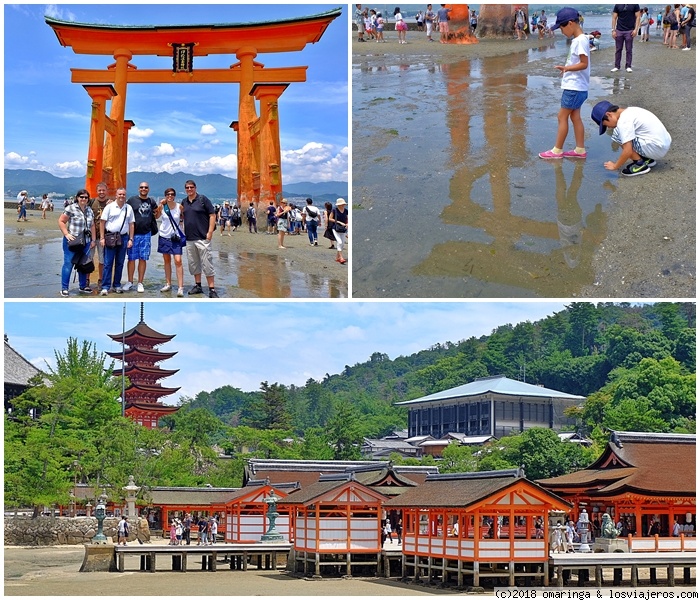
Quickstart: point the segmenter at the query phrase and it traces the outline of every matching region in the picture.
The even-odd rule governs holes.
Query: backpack
[[[668,24],[672,25],[677,23],[676,15],[674,10],[671,10],[666,17],[663,22],[666,24]]]
[[[254,207],[249,207],[247,210],[246,214],[248,219],[254,219],[255,217],[255,211]]]

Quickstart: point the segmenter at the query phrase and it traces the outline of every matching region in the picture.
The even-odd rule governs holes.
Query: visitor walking
[[[321,215],[320,216],[320,211],[317,207],[313,206],[313,200],[310,198],[306,198],[306,207],[304,207],[304,211],[307,234],[308,236],[310,245],[314,246],[318,246],[318,237],[317,230]]]
[[[337,251],[337,255],[335,260],[341,264],[346,264],[347,260],[342,255],[343,244],[347,237],[348,227],[348,214],[346,208],[346,201],[342,198],[338,198],[329,218],[333,225],[333,234],[335,239],[335,243]]]
[[[615,62],[611,72],[617,72],[621,67],[621,61],[623,46],[626,52],[625,66],[626,72],[632,72],[633,46],[633,41],[640,27],[641,15],[640,6],[637,4],[616,4],[613,9],[612,22],[612,36],[615,41]]]

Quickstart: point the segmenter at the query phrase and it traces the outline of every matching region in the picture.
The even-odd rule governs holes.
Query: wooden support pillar
[[[156,554],[155,552],[151,552],[150,554],[149,552],[150,562],[150,572],[155,572],[156,570]]]
[[[564,571],[563,566],[559,565],[556,567],[557,573],[557,587],[564,587]]]
[[[667,567],[667,586],[670,587],[674,587],[675,585],[675,568],[674,564],[668,564]]]
[[[254,98],[250,94],[254,81],[254,69],[256,65],[254,60],[257,55],[257,49],[247,46],[238,50],[236,56],[240,62],[235,66],[241,70],[241,80],[239,93],[238,132],[239,136],[238,145],[239,149],[237,174],[239,185],[239,204],[245,205],[254,200],[253,195],[253,186],[252,165],[253,161],[252,150],[252,143],[249,127],[257,118]]]
[[[474,573],[473,577],[474,585],[475,587],[479,586],[479,563],[475,561],[473,564],[474,568]]]
[[[114,69],[114,87],[117,95],[112,99],[110,117],[115,122],[116,132],[114,136],[108,138],[105,153],[105,167],[111,170],[112,180],[107,184],[110,190],[126,186],[126,181],[121,179],[122,175],[122,160],[123,132],[126,103],[127,81],[127,74],[129,69],[136,69],[128,62],[132,57],[132,52],[124,48],[118,48],[113,55],[116,62],[108,68]]]
[[[514,588],[515,584],[515,563],[511,560],[509,563],[509,586]],[[511,547],[513,547],[513,539],[514,521],[511,516],[510,525]]]
[[[110,85],[83,85],[92,100],[92,105],[86,178],[85,187],[90,193],[91,198],[96,197],[96,187],[102,180],[103,174],[106,119],[106,102],[116,95],[114,87]]]
[[[240,142],[239,127],[239,121],[232,121],[229,127],[235,132],[236,136],[236,142],[237,146],[236,151],[236,156],[239,157],[241,152]],[[237,183],[236,196],[239,200],[238,203],[242,206],[240,201],[241,191],[241,185],[240,178],[237,172]]]
[[[631,580],[631,587],[634,587],[633,588],[638,586],[638,569],[637,565],[632,565],[630,574]]]
[[[128,155],[128,135],[129,131],[136,123],[132,120],[124,120],[123,124],[122,141],[122,151],[120,179],[124,182],[124,186],[126,186],[127,177]]]
[[[691,583],[691,568],[689,567],[684,567],[683,570],[683,581],[684,585],[690,585]]]
[[[260,117],[257,122],[257,138],[259,154],[258,164],[260,175],[260,194],[259,199],[267,205],[271,199],[278,205],[281,199],[282,189],[281,158],[278,106],[280,96],[285,91],[289,84],[264,84],[256,83],[249,92],[260,104]]]
[[[595,572],[596,586],[601,588],[604,584],[603,573],[603,569],[602,565],[597,565],[595,568]]]
[[[315,556],[315,575],[316,577],[320,577],[320,553],[316,551]]]
[[[657,582],[656,568],[652,567],[649,569],[650,579],[650,583],[656,586]]]

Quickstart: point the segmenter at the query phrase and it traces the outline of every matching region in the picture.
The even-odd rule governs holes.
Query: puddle
[[[609,97],[630,84],[624,77],[592,78],[589,98],[583,110],[588,160],[541,160],[536,154],[553,146],[561,97],[560,80],[553,67],[565,57],[564,40],[541,47],[503,56],[441,64],[426,56],[394,58],[411,64],[384,64],[382,57],[357,57],[353,69],[353,217],[356,240],[353,255],[353,296],[360,297],[571,297],[593,282],[592,256],[606,236],[608,192],[619,174],[606,171],[601,163],[613,157],[610,138],[597,135],[589,115],[596,98]],[[570,128],[566,149],[573,147],[573,132]]]
[[[216,271],[217,290],[221,297],[282,298],[347,298],[347,282],[340,277],[306,272],[303,256],[287,254],[281,255],[245,251],[215,250],[213,258]],[[6,298],[53,298],[58,296],[63,255],[60,239],[38,244],[33,244],[6,248],[4,257],[5,271],[4,289]],[[109,298],[127,299],[136,298],[176,298],[176,290],[163,294],[158,291],[164,282],[162,256],[153,249],[146,273],[144,293],[126,293],[120,296],[110,294]],[[185,258],[184,265],[186,290],[192,285],[193,277],[189,274]],[[334,253],[328,250],[327,258],[329,274],[335,265],[333,261]],[[77,282],[73,284],[73,275],[71,279],[71,297],[78,297]],[[16,228],[9,228],[9,232],[17,234]],[[122,280],[126,279],[126,268],[125,264]],[[93,287],[97,278],[92,276]]]

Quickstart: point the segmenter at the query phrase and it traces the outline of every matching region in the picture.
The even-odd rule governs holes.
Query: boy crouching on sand
[[[579,23],[578,10],[566,6],[558,11],[556,17],[556,22],[552,30],[560,29],[567,38],[572,38],[569,55],[564,66],[559,65],[555,67],[561,72],[562,78],[561,86],[562,90],[561,107],[558,114],[558,125],[555,146],[550,150],[539,153],[539,157],[545,159],[560,159],[564,157],[575,158],[586,158],[586,153],[584,145],[585,133],[580,113],[581,107],[587,98],[590,79],[590,46],[588,38],[583,32]],[[576,146],[574,150],[563,152],[563,146],[569,130],[568,122],[570,118],[574,130]]]
[[[608,161],[603,164],[607,170],[617,170],[629,160],[634,161],[621,170],[621,174],[625,176],[634,176],[648,173],[652,167],[656,165],[656,159],[661,159],[667,154],[672,140],[670,135],[660,120],[652,113],[645,109],[637,107],[619,107],[607,101],[601,101],[593,108],[591,117],[598,125],[600,135],[606,132],[607,127],[613,128],[612,139],[622,146],[621,155],[616,162]]]

